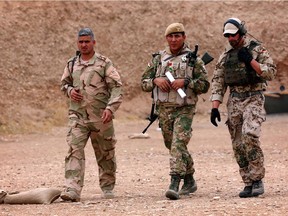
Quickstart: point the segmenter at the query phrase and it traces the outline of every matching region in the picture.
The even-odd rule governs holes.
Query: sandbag
[[[11,204],[50,204],[60,197],[61,191],[57,189],[53,188],[36,188],[38,189],[34,189],[27,191],[10,194],[2,190],[0,190],[0,203]]]
[[[2,190],[0,190],[0,204],[4,203],[4,200],[7,194],[8,193]]]

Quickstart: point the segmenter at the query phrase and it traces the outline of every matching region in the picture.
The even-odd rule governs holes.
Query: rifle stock
[[[202,57],[203,58],[201,58],[205,65],[209,64],[210,62],[214,60],[215,59],[211,56],[210,55],[208,52],[205,52]]]

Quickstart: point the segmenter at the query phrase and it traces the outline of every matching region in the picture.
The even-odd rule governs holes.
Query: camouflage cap
[[[173,23],[171,24],[170,24],[167,28],[165,32],[165,36],[166,36],[172,33],[185,33],[185,31],[184,27],[182,23]]]
[[[78,37],[83,36],[91,36],[94,40],[94,35],[93,31],[89,28],[82,28],[78,33]]]

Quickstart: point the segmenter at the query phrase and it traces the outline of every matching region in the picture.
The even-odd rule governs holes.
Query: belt
[[[256,95],[262,94],[264,92],[260,91],[253,91],[249,92],[244,92],[240,93],[236,92],[231,92],[231,97],[244,98],[250,97]]]

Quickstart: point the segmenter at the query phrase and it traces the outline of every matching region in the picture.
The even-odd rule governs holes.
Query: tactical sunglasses
[[[223,37],[229,38],[230,37],[234,37],[239,33],[237,32],[234,34],[227,33],[223,35],[225,36]]]

